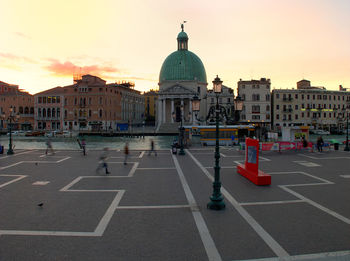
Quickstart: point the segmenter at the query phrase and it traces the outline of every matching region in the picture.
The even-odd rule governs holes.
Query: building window
[[[201,89],[199,85],[197,88],[198,95],[199,94],[201,93]]]
[[[266,105],[266,111],[270,111],[270,105]]]
[[[253,105],[252,108],[252,113],[260,113],[260,106],[258,105]]]
[[[42,103],[42,97],[38,97],[38,103]]]
[[[270,94],[266,94],[266,101],[270,101]]]
[[[279,99],[279,94],[277,92],[276,97],[276,99]]]
[[[276,110],[279,110],[279,105],[277,103],[276,108]]]
[[[252,115],[252,119],[255,120],[260,120],[260,115]]]
[[[301,115],[302,118],[304,118],[304,112],[302,112]]]
[[[295,120],[299,119],[298,118],[298,114],[295,114]]]
[[[298,99],[298,94],[295,94],[295,99]]]
[[[295,105],[295,110],[298,110],[298,105]]]

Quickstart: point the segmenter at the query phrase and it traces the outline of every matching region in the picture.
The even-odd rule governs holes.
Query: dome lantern
[[[185,31],[184,33],[184,24],[181,24],[181,31],[178,35],[177,37],[178,45],[178,50],[188,50],[188,39],[189,39],[186,33]]]

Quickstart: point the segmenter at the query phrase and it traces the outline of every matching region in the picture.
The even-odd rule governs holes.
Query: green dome
[[[188,36],[186,32],[182,31],[178,34],[177,39],[178,40],[188,40]]]
[[[185,80],[196,81],[200,82],[207,83],[206,72],[203,64],[199,57],[195,54],[190,51],[186,50],[178,50],[169,55],[165,60],[161,68],[159,79],[159,82],[170,80]],[[178,37],[183,34],[188,35],[184,32],[180,32]]]

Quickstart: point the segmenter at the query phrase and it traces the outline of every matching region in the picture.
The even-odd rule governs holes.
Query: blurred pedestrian
[[[108,148],[106,148],[108,147],[104,148],[102,153],[99,159],[99,163],[97,169],[96,168],[96,173],[99,173],[100,170],[104,168],[105,168],[105,172],[106,174],[110,174],[110,172],[108,170],[108,165],[106,161],[108,157]]]
[[[324,140],[323,142],[322,136],[319,136],[317,140],[317,148],[319,152],[322,152],[322,148],[324,144]]]
[[[307,142],[305,137],[303,135],[302,139],[302,143],[304,148],[307,148],[308,144],[308,142]]]
[[[52,144],[50,137],[49,137],[46,142],[46,149],[45,154],[47,155],[50,150],[51,155],[54,155],[55,153],[53,149]]]
[[[128,142],[126,142],[124,149],[125,158],[124,159],[124,165],[127,165],[127,160],[129,153]]]
[[[86,154],[86,142],[84,138],[82,138],[81,145],[83,152],[84,157]]]
[[[152,155],[151,154],[153,151],[155,154],[155,156],[157,156],[157,152],[155,151],[155,147],[153,139],[151,139],[151,148],[148,155]]]

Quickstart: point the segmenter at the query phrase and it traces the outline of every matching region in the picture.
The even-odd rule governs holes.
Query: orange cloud
[[[105,74],[106,73],[116,73],[120,71],[116,68],[112,66],[104,66],[96,65],[84,66],[80,66],[76,65],[69,61],[66,61],[62,63],[55,59],[47,59],[51,62],[48,66],[43,67],[52,73],[57,76],[71,76],[75,73],[90,74],[101,76]]]

